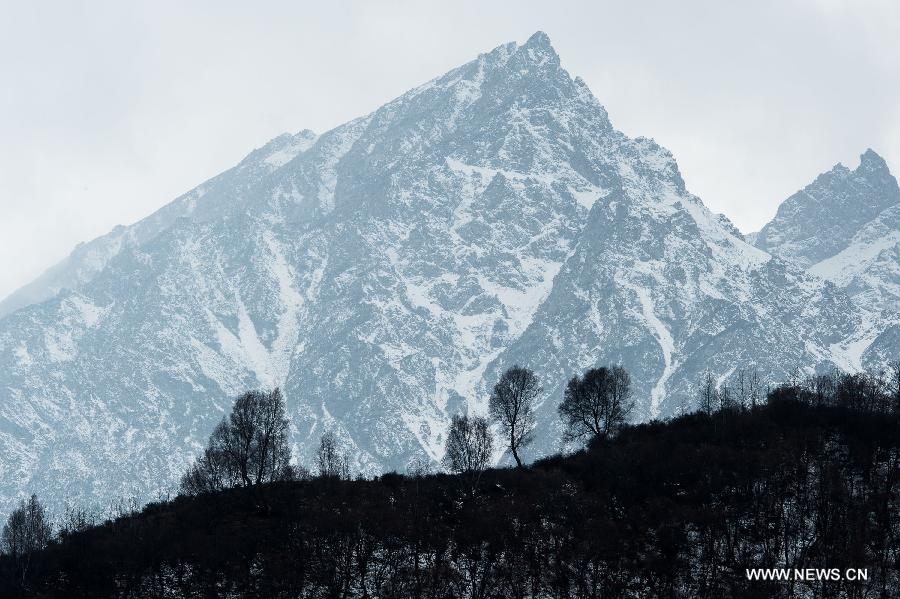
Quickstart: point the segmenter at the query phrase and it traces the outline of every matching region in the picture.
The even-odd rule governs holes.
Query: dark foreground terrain
[[[438,474],[414,477],[390,474],[373,481],[326,478],[240,489],[149,505],[143,511],[78,532],[64,534],[27,562],[0,557],[0,597],[665,597],[900,597],[900,427],[893,411],[819,405],[794,389],[779,389],[762,407],[692,414],[667,422],[628,427],[613,440],[595,440],[585,452],[547,459],[526,468],[486,470],[472,493],[473,478]],[[866,568],[869,580],[748,581],[746,568]]]

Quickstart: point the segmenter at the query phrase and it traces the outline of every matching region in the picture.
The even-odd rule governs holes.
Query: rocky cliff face
[[[840,164],[818,177],[809,185],[784,201],[779,208],[774,219],[761,230],[755,240],[757,246],[779,257],[807,268],[837,254],[848,246],[848,242],[886,209],[900,204],[900,191],[884,160],[872,150],[868,150],[862,155],[859,167],[852,171]]]
[[[753,368],[776,381],[793,369],[856,365],[867,350],[856,337],[862,329],[890,336],[889,320],[860,307],[850,286],[839,287],[795,263],[748,244],[734,227],[686,191],[673,157],[650,139],[630,139],[617,131],[584,83],[568,75],[545,35],[539,32],[522,45],[506,44],[412,91],[371,113],[318,136],[308,132],[278,137],[230,170],[198,187],[145,220],[82,246],[64,263],[0,306],[0,475],[0,507],[29,491],[55,502],[99,503],[127,495],[144,500],[171,488],[237,394],[248,388],[281,386],[287,398],[295,457],[309,464],[320,433],[332,429],[353,457],[352,469],[369,474],[404,467],[412,456],[441,457],[446,426],[452,413],[485,410],[488,389],[501,370],[514,362],[532,367],[542,378],[544,393],[535,456],[558,448],[555,409],[568,376],[597,363],[621,362],[633,375],[638,418],[670,415],[692,402],[692,387],[707,368],[724,382],[740,367]]]
[[[888,361],[900,358],[900,188],[882,158],[870,149],[861,155],[859,167],[852,171],[840,164],[782,203],[775,218],[762,229],[755,240],[755,244],[816,277],[830,282],[847,294],[859,310],[863,322],[850,337],[834,347],[833,352],[840,366],[847,370],[877,369]]]

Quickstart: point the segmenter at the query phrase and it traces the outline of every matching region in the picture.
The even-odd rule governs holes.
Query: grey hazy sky
[[[756,230],[773,215],[779,202],[838,161],[854,167],[862,150],[871,146],[900,171],[900,3],[892,1],[797,0],[742,2],[564,2],[296,2],[194,1],[105,2],[0,0],[0,296],[4,296],[68,254],[74,245],[141,218],[207,178],[227,168],[278,133],[311,128],[318,133],[371,110],[408,89],[507,41],[522,42],[538,29],[546,31],[570,73],[581,76],[608,110],[613,124],[627,134],[651,136],[674,153],[689,188],[714,210],[725,213],[744,231]]]

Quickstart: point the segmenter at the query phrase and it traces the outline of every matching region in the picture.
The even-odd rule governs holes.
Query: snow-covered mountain
[[[820,175],[813,182],[784,201],[780,206],[775,217],[756,235],[755,244],[762,249],[806,268],[833,256],[848,247],[851,239],[885,210],[900,204],[900,191],[883,158],[870,149],[862,154],[859,167],[852,171],[840,163],[829,171]]]
[[[850,296],[863,315],[863,325],[837,348],[836,355],[844,355],[843,369],[854,369],[881,364],[900,357],[900,188],[883,158],[870,149],[861,155],[860,164],[854,171],[838,164],[782,203],[774,219],[763,228],[755,238],[755,245],[816,276],[831,282]]]
[[[888,334],[891,324],[854,301],[857,294],[748,243],[726,218],[713,214],[686,189],[671,154],[647,138],[630,139],[613,128],[604,109],[581,80],[570,78],[543,32],[521,45],[505,44],[357,119],[317,136],[309,131],[281,136],[143,221],[79,247],[69,259],[0,305],[0,466],[0,510],[28,491],[54,502],[96,503],[132,494],[142,501],[172,487],[237,393],[249,388],[281,386],[288,401],[295,456],[308,464],[322,431],[335,430],[353,457],[353,469],[367,473],[403,468],[414,455],[440,459],[448,418],[461,410],[484,412],[489,386],[503,368],[515,362],[534,368],[544,384],[540,431],[531,456],[557,449],[555,408],[567,378],[596,363],[622,362],[632,374],[639,418],[669,415],[692,401],[692,387],[707,368],[724,381],[739,367],[755,367],[772,379],[784,378],[792,368],[856,367],[868,357],[856,336],[861,329]]]

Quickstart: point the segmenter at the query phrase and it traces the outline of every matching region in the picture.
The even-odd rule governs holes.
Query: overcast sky
[[[895,173],[900,169],[900,5],[893,1],[794,0],[773,2],[545,2],[253,2],[0,1],[0,296],[6,295],[67,255],[77,242],[91,240],[119,224],[133,223],[197,184],[227,168],[277,134],[309,128],[319,133],[371,110],[407,90],[507,41],[524,42],[535,30],[546,30],[569,73],[581,76],[606,107],[615,126],[631,136],[651,136],[674,153],[690,190],[749,233],[772,217],[779,202],[839,161],[855,168],[860,153],[870,146],[885,157]]]

